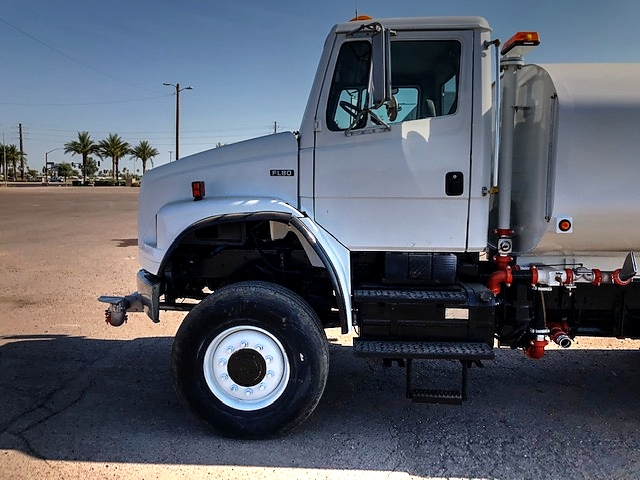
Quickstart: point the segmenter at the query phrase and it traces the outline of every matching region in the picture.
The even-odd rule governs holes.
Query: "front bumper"
[[[138,293],[142,298],[142,303],[144,307],[144,310],[154,323],[159,323],[159,299],[161,292],[161,282],[159,278],[145,270],[140,270],[137,274],[137,285]]]

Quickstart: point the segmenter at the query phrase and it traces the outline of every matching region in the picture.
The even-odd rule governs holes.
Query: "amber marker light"
[[[195,181],[191,183],[192,193],[192,195],[194,199],[194,201],[198,201],[203,199],[205,195],[205,182],[203,181]]]
[[[514,55],[521,55],[528,50],[537,46],[540,44],[539,36],[537,32],[519,32],[504,43],[501,52],[503,56],[515,49],[517,50],[511,53]],[[518,49],[516,47],[525,47]]]

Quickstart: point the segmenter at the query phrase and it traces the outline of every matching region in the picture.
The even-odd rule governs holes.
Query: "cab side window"
[[[369,75],[371,52],[371,44],[367,41],[353,41],[342,44],[334,73],[330,91],[327,112],[327,124],[330,130],[338,131],[348,129],[357,115],[367,105],[367,87],[369,80]],[[363,118],[358,126],[363,128],[367,118]]]
[[[392,90],[399,107],[397,117],[391,122],[384,106],[374,112],[386,123],[396,123],[432,117],[437,117],[455,114],[458,106],[458,86],[461,46],[458,41],[429,41],[397,40],[391,42],[391,60]],[[330,130],[341,131],[350,128],[364,128],[370,120],[367,115],[357,116],[368,105],[367,90],[371,52],[371,47],[368,41],[352,41],[342,45],[336,66],[330,91],[327,112],[327,125]],[[357,125],[351,125],[358,118]]]

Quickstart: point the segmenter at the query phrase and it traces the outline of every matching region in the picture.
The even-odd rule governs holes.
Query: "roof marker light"
[[[539,45],[540,42],[538,32],[519,32],[504,43],[501,52],[502,55],[510,54],[510,56],[522,56],[529,51]]]
[[[373,18],[367,15],[357,15],[357,16],[351,19],[350,22],[361,21],[368,21],[373,20]]]

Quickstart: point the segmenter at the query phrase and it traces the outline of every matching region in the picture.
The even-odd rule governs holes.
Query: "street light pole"
[[[65,148],[63,147],[58,147],[60,148],[56,148],[47,152],[45,152],[45,184],[48,185],[48,154],[58,150],[61,150]]]
[[[176,92],[176,110],[175,133],[176,142],[175,151],[175,158],[177,161],[180,157],[179,156],[179,113],[180,109],[179,104],[179,97],[180,91],[185,90],[190,90],[193,88],[190,86],[184,87],[181,89],[179,83],[175,84],[168,83],[164,82],[163,85],[168,86],[174,87]]]

